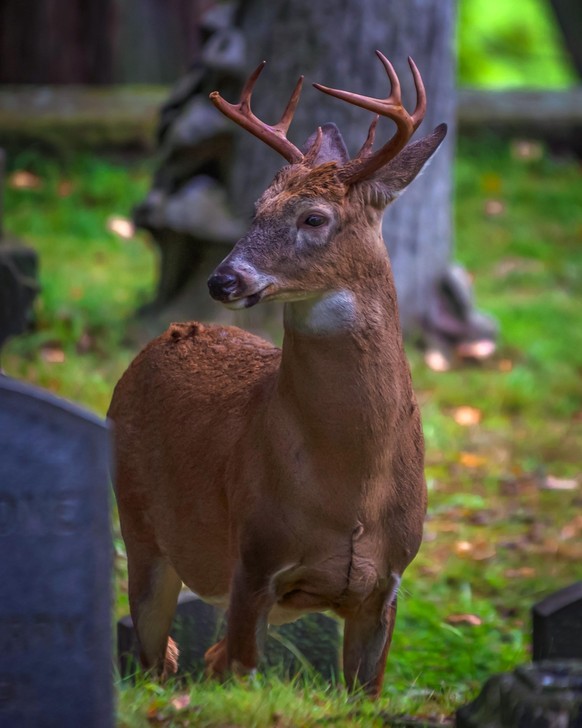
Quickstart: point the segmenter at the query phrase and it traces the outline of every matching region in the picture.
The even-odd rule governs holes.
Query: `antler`
[[[426,95],[421,76],[412,58],[408,59],[416,87],[417,105],[411,116],[402,105],[400,82],[391,63],[379,50],[375,52],[384,66],[391,83],[391,94],[385,99],[377,99],[346,91],[329,88],[317,83],[313,84],[318,90],[391,119],[396,123],[397,129],[392,138],[380,149],[372,155],[371,150],[374,138],[377,116],[372,123],[366,142],[356,157],[344,165],[340,172],[340,176],[346,184],[351,184],[371,176],[402,150],[422,121],[426,111]]]
[[[292,164],[302,162],[304,157],[303,153],[287,139],[286,135],[292,120],[300,95],[304,76],[300,77],[279,122],[272,127],[256,117],[252,112],[250,106],[251,97],[254,86],[266,63],[264,60],[250,76],[245,84],[238,104],[231,104],[224,100],[217,90],[211,93],[210,98],[213,103],[221,112],[279,153]]]

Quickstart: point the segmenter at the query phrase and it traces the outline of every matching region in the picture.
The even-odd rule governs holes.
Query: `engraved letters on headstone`
[[[0,615],[0,725],[33,728],[80,726],[84,728],[107,728],[113,725],[111,643],[111,544],[109,523],[108,430],[104,423],[96,417],[45,392],[0,376]]]

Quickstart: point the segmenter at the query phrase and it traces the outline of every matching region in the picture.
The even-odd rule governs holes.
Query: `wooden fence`
[[[62,84],[167,83],[175,81],[199,54],[199,16],[209,0],[0,0],[0,84]]]

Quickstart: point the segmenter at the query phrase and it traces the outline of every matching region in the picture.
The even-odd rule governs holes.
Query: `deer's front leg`
[[[356,614],[347,617],[345,621],[343,653],[344,673],[347,687],[351,691],[361,688],[372,698],[378,698],[382,687],[386,661],[390,646],[395,622],[397,601],[395,592],[391,592],[388,598],[375,598],[367,601]]]
[[[271,592],[268,579],[257,575],[240,563],[235,572],[231,589],[226,642],[226,661],[228,668],[237,673],[245,674],[256,669],[259,658],[259,644],[263,642],[266,631],[268,613],[274,602],[274,597]]]

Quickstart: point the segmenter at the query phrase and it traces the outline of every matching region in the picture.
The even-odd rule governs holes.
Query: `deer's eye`
[[[315,214],[308,214],[303,221],[303,224],[310,227],[317,227],[323,225],[327,220],[323,215]]]

